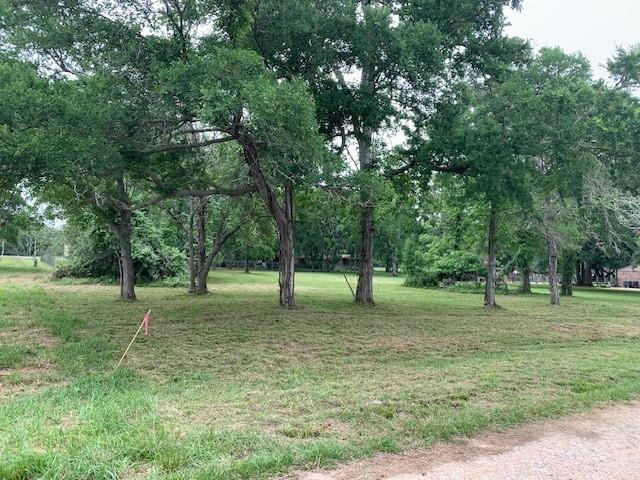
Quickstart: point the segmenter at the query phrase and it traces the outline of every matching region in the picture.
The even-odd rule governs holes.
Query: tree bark
[[[584,286],[587,286],[592,287],[593,285],[593,280],[591,264],[587,261],[584,261],[583,274]]]
[[[574,269],[575,261],[573,260],[574,256],[570,253],[565,253],[566,258],[561,261],[561,296],[573,296],[573,281]]]
[[[550,295],[550,301],[552,305],[559,305],[560,303],[558,272],[558,254],[557,241],[554,235],[550,234],[547,240],[548,248],[548,271]]]
[[[358,281],[355,298],[355,303],[374,305],[373,284],[374,262],[374,210],[370,190],[367,186],[362,186],[360,193],[361,214],[360,227],[360,260]],[[366,116],[354,118],[354,129],[359,151],[359,167],[361,172],[373,171],[372,147],[373,135],[373,126]],[[374,92],[376,71],[372,66],[365,63],[361,71],[360,84],[360,89],[366,92]],[[365,9],[375,3],[375,0],[360,0],[361,7]]]
[[[561,291],[561,295],[564,296],[571,296],[573,295],[572,284],[572,280],[571,275],[567,275],[563,273],[562,280]]]
[[[189,287],[189,293],[196,293],[197,265],[195,255],[195,237],[194,233],[195,225],[195,215],[196,211],[195,200],[191,199],[191,203],[188,230],[189,243],[188,248],[188,256],[190,280]]]
[[[392,256],[392,264],[391,273],[393,277],[397,277],[399,273],[398,262],[398,257],[397,253],[395,249],[393,249]]]
[[[577,261],[575,266],[576,274],[576,285],[581,286],[583,286],[584,283],[583,276],[582,262],[578,261]]]
[[[522,292],[527,294],[531,294],[532,293],[531,282],[531,274],[530,267],[527,265],[523,267],[522,272]]]
[[[196,289],[196,293],[201,294],[207,293],[208,289],[207,280],[209,271],[206,267],[207,256],[206,251],[206,209],[208,201],[206,198],[200,197],[198,200],[198,255],[197,263],[198,271],[198,281]]]
[[[119,210],[120,219],[120,223],[111,225],[113,232],[117,236],[119,244],[120,276],[120,297],[124,300],[134,301],[137,299],[135,291],[135,273],[132,254],[131,238],[132,234],[132,212],[129,210]]]
[[[560,211],[560,207],[553,200],[551,195],[545,195],[543,209],[543,228],[547,244],[548,256],[548,278],[550,294],[550,303],[553,305],[560,305],[558,269],[558,240],[556,236],[555,227]]]
[[[361,210],[360,229],[360,251],[359,274],[355,300],[358,303],[374,305],[373,289],[374,257],[374,208],[370,198],[368,189],[363,188],[360,193]],[[358,136],[359,154],[359,162],[361,171],[366,171],[372,168],[371,146],[372,140],[372,129],[368,127],[364,127],[362,134]],[[363,72],[363,83],[365,82],[364,78],[365,74]]]
[[[123,271],[122,260],[120,251],[118,251],[117,256],[119,272],[119,285],[120,297],[122,300],[124,293],[123,288],[123,284],[122,280],[123,276]]]
[[[497,217],[498,213],[496,208],[493,204],[491,207],[488,234],[488,262],[485,288],[484,305],[488,307],[496,307],[496,287],[497,265],[497,232],[498,226]]]
[[[252,141],[246,137],[240,137],[243,148],[243,154],[258,192],[274,221],[278,235],[280,260],[279,273],[279,285],[280,291],[279,300],[281,307],[290,308],[295,307],[295,263],[294,240],[294,216],[293,185],[290,180],[285,182],[284,195],[284,205],[280,205],[274,192],[262,171],[258,161],[256,148]]]
[[[199,295],[205,295],[208,291],[208,285],[207,281],[209,272],[204,266],[198,270],[196,292]]]
[[[293,186],[291,181],[285,182],[285,190],[284,194],[285,200],[285,212],[287,221],[282,225],[278,227],[279,239],[279,250],[280,264],[279,275],[280,297],[280,305],[287,308],[291,308],[295,306],[294,297],[295,268],[294,233],[293,223],[294,213],[294,209]]]

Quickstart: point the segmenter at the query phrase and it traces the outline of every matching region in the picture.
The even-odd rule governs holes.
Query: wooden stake
[[[151,310],[150,309],[143,319],[137,331],[120,359],[116,367],[116,369],[119,367],[126,356],[129,350],[142,329],[145,323],[145,320],[151,312]]]
[[[354,291],[346,275],[347,274],[343,272],[343,275],[347,284],[348,285],[354,299],[356,295]]]

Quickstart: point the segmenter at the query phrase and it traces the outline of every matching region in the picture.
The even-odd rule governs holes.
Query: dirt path
[[[464,480],[539,480],[546,479],[569,480],[629,480],[640,479],[640,402],[629,405],[609,408],[560,420],[536,423],[502,433],[489,433],[470,440],[438,445],[433,448],[410,452],[400,455],[386,455],[345,465],[335,471],[303,473],[298,476],[301,480]]]

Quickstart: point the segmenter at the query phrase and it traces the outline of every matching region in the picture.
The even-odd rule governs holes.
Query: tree
[[[515,125],[519,120],[520,111],[516,106],[520,94],[519,89],[508,83],[489,87],[487,92],[482,92],[474,108],[465,156],[469,168],[467,172],[469,196],[478,195],[489,205],[487,236],[487,268],[484,304],[488,307],[496,307],[496,292],[498,249],[498,224],[501,212],[514,203],[525,207],[531,204],[530,192],[531,180],[531,165],[526,156],[528,148]]]
[[[41,72],[47,73],[48,82],[42,81],[40,91],[44,97],[30,97],[26,105],[36,105],[39,114],[29,118],[28,138],[21,139],[21,158],[34,166],[29,177],[41,199],[65,206],[68,211],[81,208],[89,209],[108,226],[119,244],[121,298],[135,300],[133,259],[131,253],[132,213],[156,203],[176,191],[166,191],[167,178],[180,178],[178,168],[185,152],[219,143],[218,139],[207,138],[199,142],[191,142],[195,118],[185,105],[180,84],[173,84],[169,73],[175,63],[188,57],[195,29],[210,17],[204,13],[207,2],[166,3],[162,6],[141,1],[121,3],[115,9],[110,2],[64,1],[54,5],[46,2],[8,1],[0,11],[0,22],[7,33],[9,47],[38,64]],[[155,186],[162,190],[161,196],[151,194]],[[158,25],[166,25],[167,35]],[[248,190],[243,185],[237,193]]]
[[[39,110],[38,100],[44,97],[47,88],[46,83],[39,78],[34,67],[28,63],[12,60],[0,55],[0,118],[0,241],[16,243],[19,232],[27,228],[31,224],[35,213],[25,200],[25,196],[28,192],[24,180],[29,173],[39,171],[39,162],[24,148],[37,137],[29,128],[29,119],[40,119],[44,116]]]
[[[281,307],[291,308],[295,306],[294,293],[295,258],[294,245],[294,193],[296,185],[311,182],[322,173],[322,167],[327,164],[327,153],[317,132],[314,103],[302,82],[293,81],[284,83],[280,82],[262,66],[262,59],[252,52],[223,48],[204,59],[204,63],[193,67],[208,81],[202,106],[202,119],[209,125],[236,141],[241,148],[243,157],[258,194],[273,218],[278,236],[280,272],[279,279]]]
[[[520,121],[513,128],[521,133],[528,148],[528,156],[534,159],[536,167],[536,177],[532,184],[536,186],[541,214],[541,228],[545,236],[548,253],[548,270],[551,303],[556,306],[560,301],[558,262],[562,247],[560,243],[564,234],[563,219],[573,215],[567,207],[574,204],[583,192],[584,180],[592,164],[592,156],[585,146],[589,137],[589,129],[593,114],[594,91],[591,80],[590,66],[584,58],[578,55],[568,55],[557,49],[543,49],[535,59],[514,80],[519,92],[518,103]]]
[[[405,240],[419,232],[418,211],[414,203],[414,198],[411,192],[400,185],[395,185],[391,182],[381,183],[380,188],[375,197],[377,207],[375,211],[376,236],[375,249],[378,262],[385,265],[386,271],[394,276],[399,275],[399,268],[403,260],[403,248]]]
[[[170,219],[158,209],[150,209],[146,211],[136,211],[132,216],[132,227],[131,250],[135,282],[168,282],[172,284],[184,280],[186,261],[185,256],[173,234],[174,227]],[[120,265],[118,261],[118,244],[113,241],[113,236],[104,222],[89,211],[77,210],[67,216],[62,234],[70,256],[53,272],[56,277],[116,279],[120,277]]]
[[[518,1],[495,0],[459,1],[443,3],[414,1],[390,2],[371,0],[343,0],[299,2],[295,0],[259,2],[252,28],[256,48],[264,57],[267,64],[283,78],[298,75],[305,79],[315,96],[322,130],[327,138],[340,140],[339,152],[349,150],[349,140],[355,140],[360,183],[360,266],[356,302],[373,304],[374,218],[374,203],[369,195],[371,184],[380,171],[372,152],[374,140],[388,130],[415,119],[415,111],[427,112],[438,94],[442,81],[447,81],[451,73],[463,70],[465,65],[479,65],[488,50],[495,47],[494,37],[504,24],[503,5],[518,6]]]
[[[236,235],[226,245],[223,253],[225,263],[229,260],[244,260],[244,273],[250,273],[251,269],[250,262],[263,262],[267,261],[271,262],[275,257],[277,250],[277,236],[269,215],[261,204],[256,204],[251,207],[253,214],[244,223],[242,227]],[[258,198],[254,202],[262,202]]]
[[[237,146],[227,143],[218,146],[216,150],[194,151],[183,167],[185,173],[180,178],[156,180],[168,193],[177,192],[177,197],[163,204],[163,208],[174,221],[178,227],[188,255],[189,278],[189,292],[203,294],[208,292],[207,279],[215,260],[225,246],[240,230],[251,214],[249,207],[253,204],[249,196],[222,195],[207,189],[213,185],[230,185],[246,175]],[[196,143],[202,143],[201,135],[194,133],[192,141]]]
[[[545,256],[546,246],[539,227],[540,223],[539,215],[534,202],[533,206],[512,205],[507,212],[506,219],[503,223],[502,248],[502,262],[508,272],[518,271],[521,276],[522,282],[520,289],[522,293],[531,294],[531,275],[535,270],[539,260]]]
[[[223,196],[211,196],[202,194],[194,196],[186,200],[175,201],[165,207],[167,212],[179,227],[185,237],[188,253],[187,262],[189,269],[189,292],[199,294],[204,294],[208,292],[208,277],[215,260],[222,251],[225,245],[229,241],[240,231],[247,219],[247,202]]]

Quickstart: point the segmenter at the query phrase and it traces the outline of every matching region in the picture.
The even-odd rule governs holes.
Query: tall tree
[[[580,198],[592,158],[589,151],[583,147],[588,139],[589,126],[593,115],[593,94],[590,65],[582,56],[568,55],[557,49],[544,49],[524,75],[524,80],[530,85],[527,106],[534,109],[528,112],[539,124],[529,130],[536,158],[540,192],[543,217],[542,228],[546,238],[549,258],[548,269],[551,302],[554,306],[560,303],[558,261],[562,247],[561,243],[562,219],[566,210],[568,199]]]
[[[253,52],[237,49],[221,48],[204,58],[200,65],[192,65],[194,76],[200,75],[205,92],[201,109],[201,118],[210,126],[234,141],[240,146],[243,158],[258,193],[272,217],[278,234],[280,272],[279,279],[281,307],[291,308],[295,306],[294,291],[295,262],[294,237],[294,193],[297,185],[316,181],[330,162],[321,139],[318,135],[314,104],[304,84],[300,81],[280,82],[263,66],[262,59]]]
[[[374,204],[369,187],[379,172],[372,150],[374,141],[414,118],[412,112],[429,110],[442,86],[453,72],[460,72],[470,65],[480,65],[489,50],[496,47],[495,38],[504,23],[503,6],[519,6],[516,0],[463,0],[451,2],[411,1],[391,2],[374,0],[260,1],[256,8],[253,28],[255,47],[265,58],[267,64],[283,78],[298,75],[304,78],[316,96],[320,123],[328,139],[340,140],[338,150],[350,150],[350,139],[355,141],[361,189],[359,202],[361,210],[360,229],[360,266],[356,302],[374,303],[373,287]]]
[[[7,34],[8,50],[32,60],[48,78],[47,99],[34,99],[40,111],[46,113],[46,120],[36,116],[29,121],[41,137],[22,150],[43,163],[44,167],[30,178],[38,180],[41,196],[70,208],[90,208],[110,227],[120,246],[121,298],[135,300],[133,264],[131,253],[132,213],[160,201],[167,193],[167,179],[182,177],[177,171],[185,151],[220,143],[214,138],[206,138],[199,142],[190,141],[198,123],[183,96],[182,84],[169,84],[173,79],[167,73],[176,62],[188,58],[193,48],[195,30],[209,19],[205,2],[191,1],[152,4],[143,1],[123,2],[115,6],[109,1],[63,1],[56,4],[26,0],[14,0],[3,3],[0,12],[0,24]],[[160,185],[161,195],[151,195],[152,188]]]

